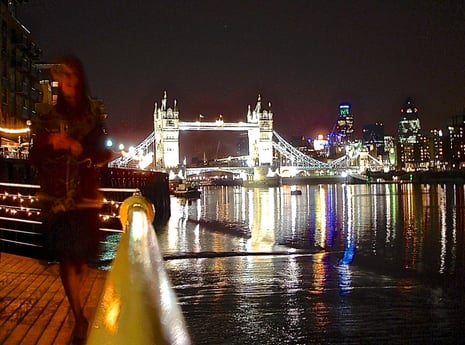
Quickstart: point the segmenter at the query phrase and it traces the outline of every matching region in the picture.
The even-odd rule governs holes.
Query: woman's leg
[[[87,264],[82,261],[77,262],[64,260],[60,264],[60,274],[63,286],[76,322],[74,336],[77,339],[85,339],[87,334],[88,326],[88,322],[84,314],[83,306],[81,303],[80,292],[86,278],[88,270]]]

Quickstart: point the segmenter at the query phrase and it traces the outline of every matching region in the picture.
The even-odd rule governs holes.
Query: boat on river
[[[201,192],[199,189],[192,186],[188,186],[188,185],[184,183],[180,183],[173,192],[174,196],[179,197],[191,199],[196,199],[200,198]]]

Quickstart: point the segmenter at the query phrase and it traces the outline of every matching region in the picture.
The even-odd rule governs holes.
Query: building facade
[[[451,169],[461,169],[465,167],[465,113],[455,116],[451,117],[448,122],[449,147],[450,151],[450,165]]]
[[[1,26],[0,45],[1,49],[0,60],[0,97],[1,101],[0,112],[0,133],[2,141],[2,152],[10,147],[20,150],[24,144],[31,140],[28,125],[35,116],[35,104],[40,100],[41,96],[38,72],[34,64],[41,56],[41,52],[31,37],[30,33],[15,17],[15,7],[18,1],[0,0],[0,14]]]
[[[428,144],[429,148],[430,168],[436,170],[448,170],[450,167],[451,156],[450,155],[450,143],[449,136],[445,134],[443,130],[439,129],[431,129],[430,132]]]

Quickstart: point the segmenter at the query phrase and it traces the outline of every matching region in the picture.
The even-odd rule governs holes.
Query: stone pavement
[[[4,253],[0,253],[0,344],[7,345],[16,345],[20,344],[31,345],[64,345],[69,343],[74,325],[74,320],[58,274],[58,265],[42,263],[35,259]],[[85,302],[85,311],[87,315],[92,315],[101,292],[107,272],[91,269],[81,296]]]

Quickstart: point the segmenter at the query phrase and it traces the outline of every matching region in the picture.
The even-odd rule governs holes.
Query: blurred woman
[[[108,162],[111,157],[110,151],[105,148],[105,132],[103,115],[98,115],[95,108],[88,95],[85,74],[81,63],[76,57],[68,56],[59,60],[52,69],[52,78],[58,82],[57,104],[47,113],[41,114],[39,120],[33,125],[34,137],[29,159],[36,168],[41,189],[38,199],[41,201],[47,238],[47,256],[60,261],[60,276],[76,322],[73,334],[73,344],[85,343],[89,323],[84,313],[80,298],[80,291],[87,274],[89,261],[96,259],[98,252],[98,213],[104,199],[98,190],[99,184],[98,167]]]

